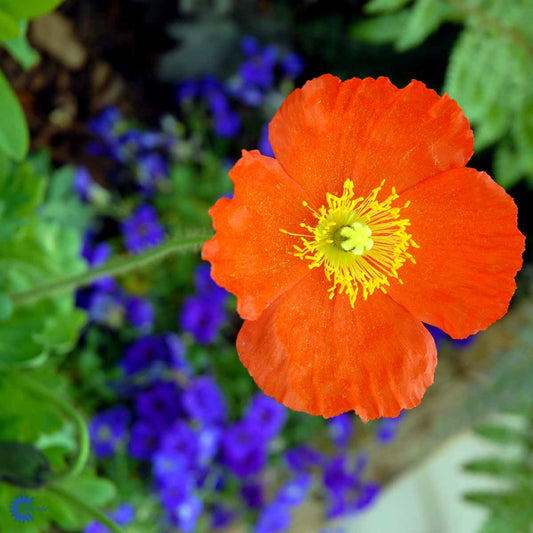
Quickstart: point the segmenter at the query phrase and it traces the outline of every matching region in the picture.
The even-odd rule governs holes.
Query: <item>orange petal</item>
[[[309,210],[301,205],[305,195],[302,189],[288,177],[276,160],[263,156],[257,151],[249,152],[243,151],[243,155],[230,172],[235,188],[233,199],[221,198],[210,210],[216,232],[215,237],[205,243],[202,250],[202,259],[212,262],[212,278],[220,285],[237,296],[239,314],[244,318],[257,319],[265,307],[278,296],[296,283],[307,271],[307,263],[293,256],[294,237],[281,233],[280,228],[294,227],[294,220],[302,221],[309,218]]]
[[[397,272],[405,284],[393,283],[388,290],[389,295],[419,319],[442,329],[455,338],[464,338],[486,328],[506,313],[515,288],[514,278],[522,263],[521,255],[524,249],[524,238],[517,228],[517,209],[511,197],[485,173],[468,167],[443,173],[421,183],[402,194],[401,199],[412,202],[401,214],[412,222],[409,231],[420,248],[411,250],[417,264],[407,263]]]
[[[472,155],[473,135],[467,120],[456,103],[447,96],[441,97],[422,83],[414,80],[403,89],[398,89],[386,78],[351,79],[344,82],[330,75],[324,75],[309,82],[289,95],[270,124],[270,140],[274,153],[287,173],[307,190],[316,206],[322,205],[327,192],[339,194],[346,179],[350,179],[355,183],[357,195],[364,196],[384,179],[399,191],[442,171],[464,166]]]
[[[380,417],[396,417],[402,409],[418,406],[427,387],[432,383],[436,361],[436,348],[431,336],[423,325],[381,291],[365,300],[359,299],[352,310],[345,295],[337,295],[330,301],[327,291],[330,284],[325,279],[322,271],[312,271],[292,289],[288,291],[266,309],[257,321],[245,321],[237,340],[237,348],[242,362],[263,391],[292,409],[326,417],[331,417],[353,409],[365,421]]]

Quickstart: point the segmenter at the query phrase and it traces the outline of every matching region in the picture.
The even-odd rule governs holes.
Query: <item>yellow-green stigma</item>
[[[365,301],[377,288],[386,293],[386,287],[390,285],[389,277],[396,278],[401,283],[397,271],[408,259],[415,263],[413,256],[407,251],[410,246],[418,247],[406,230],[410,224],[408,219],[400,219],[400,212],[402,208],[408,207],[409,201],[401,207],[392,207],[392,202],[399,197],[394,188],[388,198],[382,201],[376,200],[384,181],[365,198],[354,198],[354,183],[350,180],[346,180],[341,197],[327,193],[325,204],[316,211],[304,202],[318,222],[314,227],[303,223],[299,226],[307,230],[308,234],[297,234],[281,229],[285,233],[300,237],[302,243],[294,246],[294,255],[300,259],[309,261],[309,268],[323,267],[327,279],[333,283],[329,290],[331,299],[337,293],[346,293],[353,308],[360,288]]]

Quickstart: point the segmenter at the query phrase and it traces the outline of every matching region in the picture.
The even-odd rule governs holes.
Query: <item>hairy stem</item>
[[[210,235],[197,236],[171,240],[158,247],[137,255],[122,257],[111,261],[106,265],[81,273],[58,278],[24,291],[11,294],[10,297],[14,307],[21,306],[31,302],[73,290],[79,287],[85,286],[103,277],[114,276],[145,267],[153,263],[159,262],[171,255],[199,248]]]

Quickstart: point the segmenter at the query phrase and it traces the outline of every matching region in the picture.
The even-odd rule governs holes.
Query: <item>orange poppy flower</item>
[[[521,266],[524,238],[517,228],[517,209],[511,197],[485,173],[464,166],[473,154],[473,134],[459,106],[446,95],[441,97],[418,80],[399,90],[386,78],[341,80],[325,74],[290,94],[270,124],[270,139],[275,159],[247,150],[229,173],[235,187],[233,199],[221,198],[210,211],[217,234],[203,245],[203,258],[211,262],[213,279],[237,296],[238,312],[245,321],[236,341],[240,358],[262,391],[293,409],[329,418],[352,409],[364,420],[398,415],[400,410],[418,405],[427,387],[432,383],[437,359],[434,341],[422,322],[437,326],[455,338],[464,338],[485,328],[505,314],[515,287],[514,276]]]

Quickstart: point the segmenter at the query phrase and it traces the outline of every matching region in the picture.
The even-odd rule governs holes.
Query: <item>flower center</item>
[[[354,183],[350,180],[346,180],[341,197],[327,193],[325,204],[316,211],[303,201],[304,206],[310,209],[317,222],[314,227],[303,223],[299,225],[309,233],[305,234],[297,234],[281,229],[283,233],[300,237],[301,244],[294,245],[294,255],[300,259],[309,261],[309,268],[323,267],[327,280],[332,282],[332,286],[329,290],[331,299],[337,293],[346,293],[353,308],[360,289],[365,300],[378,288],[385,293],[391,276],[401,282],[397,272],[408,258],[415,264],[413,256],[408,252],[409,247],[419,248],[405,229],[411,224],[408,219],[400,218],[400,210],[409,206],[409,201],[401,207],[393,207],[391,203],[399,197],[394,188],[389,196],[384,200],[378,202],[377,197],[383,186],[384,181],[365,198],[354,198]]]

